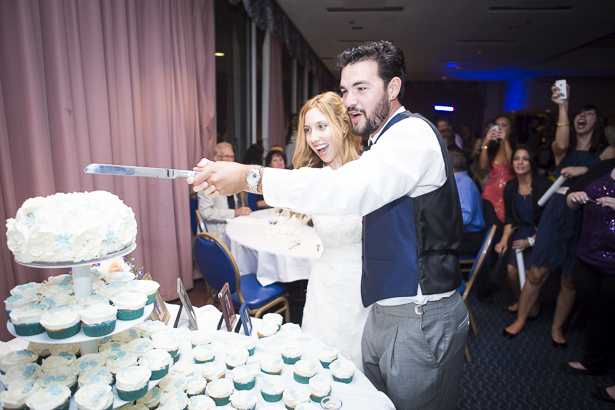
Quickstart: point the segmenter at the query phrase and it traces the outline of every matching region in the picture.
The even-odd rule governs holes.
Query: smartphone
[[[561,79],[556,81],[555,84],[558,89],[559,92],[563,94],[563,95],[558,98],[561,99],[567,99],[567,92],[566,81],[565,79]]]
[[[492,124],[491,129],[497,131],[499,130],[499,126],[497,125],[493,125]],[[498,141],[497,137],[493,137],[490,139]]]
[[[597,204],[597,200],[589,198],[587,199],[587,203],[596,204]]]

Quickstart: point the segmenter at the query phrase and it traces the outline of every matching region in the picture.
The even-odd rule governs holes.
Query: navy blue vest
[[[406,111],[398,114],[390,120],[374,144],[386,137],[385,133],[393,124],[408,118],[420,118],[429,124],[437,137],[445,164],[447,180],[442,186],[433,191],[415,198],[404,196],[363,217],[363,267],[361,289],[363,305],[366,307],[380,300],[397,297],[407,297],[416,296],[419,283],[424,295],[444,293],[457,289],[461,283],[461,274],[457,249],[462,237],[463,223],[459,197],[448,152],[443,139],[434,125],[420,115]]]

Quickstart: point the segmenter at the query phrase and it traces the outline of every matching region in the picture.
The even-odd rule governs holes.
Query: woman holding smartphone
[[[505,218],[505,210],[503,198],[504,188],[507,182],[515,177],[510,163],[516,141],[512,118],[504,112],[496,117],[494,126],[492,126],[483,141],[479,158],[479,164],[482,169],[489,169],[489,175],[483,191],[482,198],[489,200],[493,205],[499,220],[504,224]]]

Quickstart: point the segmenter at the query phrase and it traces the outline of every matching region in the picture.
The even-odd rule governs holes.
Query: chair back
[[[198,199],[197,194],[191,194],[189,198],[190,210],[190,222],[191,230],[194,235],[197,235],[197,221],[196,212],[198,212]]]
[[[476,277],[481,271],[485,264],[485,260],[490,250],[497,227],[495,224],[488,229],[482,244],[470,271],[468,276],[468,280],[465,285],[464,289],[462,289],[464,286],[460,287],[460,291],[464,300],[469,292],[473,284]]]
[[[207,233],[199,233],[194,240],[193,249],[196,262],[202,275],[209,285],[213,287],[217,294],[227,281],[231,294],[236,292],[241,302],[244,296],[241,295],[239,270],[236,263],[227,246],[214,235]]]

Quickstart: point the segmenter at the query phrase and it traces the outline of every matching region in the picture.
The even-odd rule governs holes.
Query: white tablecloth
[[[253,212],[250,216],[239,217],[228,221],[226,229],[226,236],[232,254],[236,261],[242,275],[256,273],[258,281],[264,286],[277,282],[290,282],[309,279],[310,272],[322,253],[323,249],[322,243],[315,229],[304,224],[297,224],[296,229],[296,234],[287,234],[282,225],[288,221],[281,221],[278,226],[272,227],[267,220],[267,210]],[[289,249],[299,239],[302,244]]]

